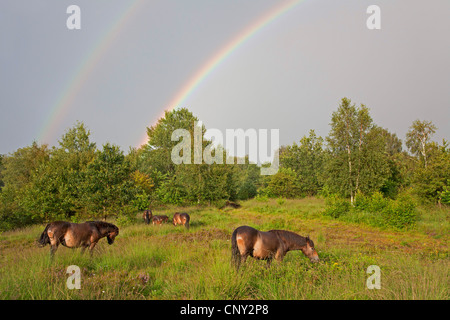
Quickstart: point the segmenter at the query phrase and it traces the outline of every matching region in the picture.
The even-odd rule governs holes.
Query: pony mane
[[[312,241],[307,237],[304,237],[296,233],[290,231],[284,230],[270,230],[269,232],[275,233],[276,234],[288,242],[294,243],[300,246],[305,246],[309,241],[310,245]]]
[[[103,221],[87,221],[85,222],[95,226],[100,229],[101,228],[109,229],[118,230],[118,227],[111,223],[110,223]]]

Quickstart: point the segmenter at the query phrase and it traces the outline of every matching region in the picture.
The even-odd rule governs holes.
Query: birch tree
[[[430,121],[425,121],[415,120],[409,129],[406,135],[406,144],[412,154],[416,155],[423,158],[424,163],[424,167],[427,168],[428,149],[428,145],[431,137],[437,130],[436,126]]]

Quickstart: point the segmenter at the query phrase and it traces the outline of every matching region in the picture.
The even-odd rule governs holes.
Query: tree
[[[222,199],[237,199],[238,179],[235,173],[235,168],[226,164],[206,163],[203,156],[199,162],[195,155],[200,152],[202,156],[205,148],[212,143],[204,137],[206,130],[205,125],[198,125],[198,119],[185,108],[170,111],[166,111],[164,117],[158,120],[157,124],[147,129],[149,141],[143,153],[143,159],[138,160],[140,164],[139,171],[149,173],[153,179],[158,197],[162,202],[179,204],[184,203],[210,203]],[[187,156],[188,162],[177,163],[172,160],[172,153],[182,141],[172,141],[172,135],[176,129],[184,129],[190,140],[190,154],[182,154],[186,150],[180,149],[180,156]],[[226,156],[225,151],[219,147],[210,146],[208,150],[212,156],[222,151],[225,160]],[[200,142],[200,149],[195,145]]]
[[[30,183],[33,174],[41,164],[49,160],[50,153],[46,144],[40,146],[34,141],[31,146],[20,148],[11,155],[4,157],[3,162],[2,179],[5,187],[17,191],[21,189],[26,185]]]
[[[383,137],[385,148],[384,152],[386,156],[389,171],[386,179],[380,190],[384,196],[394,199],[397,195],[399,190],[408,183],[408,178],[405,173],[410,173],[405,170],[409,157],[406,153],[402,152],[402,142],[395,133],[390,133],[386,128],[376,127],[376,137]]]
[[[0,154],[0,193],[2,188],[3,188],[4,184],[2,176],[2,172],[4,169],[3,165],[3,161],[4,155]]]
[[[94,157],[96,149],[96,145],[90,141],[90,132],[82,122],[77,122],[74,126],[66,131],[58,142],[59,147],[53,147],[50,153],[49,159],[37,167],[34,171],[32,177],[32,181],[24,191],[21,198],[23,206],[37,218],[43,221],[47,221],[55,219],[69,219],[76,216],[80,212],[85,211],[83,199],[83,185],[85,177],[85,170]]]
[[[322,170],[324,158],[323,145],[323,138],[317,137],[314,130],[310,130],[309,136],[304,136],[300,141],[300,145],[295,144],[280,149],[280,163],[281,167],[293,169],[292,170],[296,173],[299,187],[303,193],[311,196],[317,194],[322,185],[321,180]]]
[[[450,149],[447,141],[443,140],[442,145],[432,142],[427,145],[427,151],[428,163],[426,167],[421,166],[415,169],[413,178],[414,192],[422,198],[428,201],[437,202],[441,200],[442,193],[444,192],[450,178]]]
[[[147,128],[148,143],[145,147],[144,164],[149,172],[143,170],[143,172],[150,173],[154,168],[163,174],[168,173],[174,173],[176,165],[172,162],[171,155],[172,149],[180,142],[176,141],[172,141],[172,133],[178,129],[187,129],[191,134],[191,150],[194,150],[193,146],[194,142],[194,129],[198,120],[187,108],[182,108],[171,111],[165,111],[165,116],[159,119],[156,125]],[[201,132],[201,136],[203,137],[206,130],[202,125]]]
[[[366,106],[362,104],[358,107],[354,104],[352,104],[350,99],[343,98],[337,111],[333,112],[331,122],[331,129],[329,135],[326,139],[328,143],[328,151],[326,154],[326,184],[333,191],[345,196],[349,196],[352,204],[355,195],[358,191],[367,192],[377,191],[384,183],[388,170],[388,166],[385,151],[386,146],[385,141],[379,134],[378,130],[369,114],[369,110]]]
[[[387,147],[386,137],[381,133],[385,130],[377,126],[374,124],[366,134],[358,148],[358,173],[359,183],[356,184],[356,192],[360,191],[365,194],[369,194],[381,190],[390,177],[396,173],[390,171],[388,155],[386,151]]]
[[[378,127],[377,129],[378,131],[379,136],[380,135],[384,138],[385,142],[385,151],[389,156],[393,156],[402,152],[402,140],[398,138],[396,134],[394,133],[389,132],[388,130],[384,128]]]
[[[421,157],[423,159],[425,168],[427,167],[428,156],[427,158],[429,148],[428,144],[432,135],[436,132],[437,128],[433,125],[431,121],[425,121],[415,120],[409,129],[406,135],[406,144],[412,154]]]
[[[28,190],[32,187],[34,176],[41,166],[45,164],[49,161],[50,154],[47,145],[39,145],[34,141],[31,146],[20,148],[12,154],[4,157],[2,162],[3,168],[1,173],[4,186],[1,191],[1,200],[0,217],[1,223],[5,229],[19,226],[23,226],[32,222],[40,221],[38,215],[27,207],[27,203],[24,198]]]
[[[102,151],[98,151],[93,161],[88,166],[85,174],[84,191],[84,202],[88,209],[96,216],[103,216],[104,220],[110,214],[115,212],[125,205],[131,202],[140,191],[136,186],[132,178],[131,166],[126,160],[125,156],[118,146],[107,143],[103,147]]]
[[[281,168],[278,172],[273,175],[270,175],[268,178],[267,186],[259,190],[260,193],[267,196],[272,197],[297,198],[301,196],[301,191],[298,185],[297,175],[292,169],[288,168]]]
[[[236,198],[240,200],[246,200],[255,197],[257,194],[257,190],[260,185],[261,177],[261,170],[256,164],[248,162],[248,156],[244,164],[237,164],[233,166],[234,170],[233,174],[237,181],[236,191],[237,190]]]
[[[156,190],[156,194],[158,195],[158,199],[163,203],[168,203],[180,205],[186,202],[187,196],[186,192],[186,188],[181,184],[180,180],[176,174],[172,175],[165,174],[160,180],[159,186]]]
[[[133,206],[139,210],[145,210],[149,208],[151,203],[151,196],[154,190],[154,183],[152,178],[148,174],[140,172],[139,170],[135,170],[131,175],[131,179],[133,180],[135,186],[140,189],[140,193],[136,195],[135,199],[133,201]]]
[[[439,194],[440,199],[440,203],[448,205],[450,205],[450,180],[447,180],[447,182],[445,186],[443,188],[443,192],[442,190]]]

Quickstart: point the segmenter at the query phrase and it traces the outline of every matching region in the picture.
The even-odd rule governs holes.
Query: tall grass
[[[50,262],[49,247],[39,248],[33,243],[45,226],[38,226],[11,232],[6,232],[0,236],[0,299],[448,299],[448,276],[449,264],[447,243],[448,235],[437,238],[415,231],[401,232],[376,229],[335,220],[320,215],[325,206],[323,200],[311,199],[260,202],[256,200],[245,202],[242,208],[221,210],[212,207],[191,209],[191,229],[187,230],[180,226],[165,225],[159,226],[145,225],[139,220],[130,225],[122,226],[114,244],[110,246],[104,240],[100,241],[92,258],[86,253],[61,247],[57,251],[54,260]],[[235,227],[244,224],[252,225],[261,229],[285,228],[303,234],[308,233],[315,241],[321,260],[318,264],[313,264],[299,251],[289,252],[282,262],[273,262],[271,268],[266,268],[266,263],[249,258],[238,272],[231,266],[230,237]],[[374,264],[381,267],[381,290],[370,290],[366,287],[367,267]],[[78,265],[81,271],[81,290],[69,290],[66,286],[68,275],[66,271],[69,265]]]

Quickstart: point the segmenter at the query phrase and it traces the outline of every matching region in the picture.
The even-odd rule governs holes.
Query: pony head
[[[112,224],[111,225],[108,229],[110,230],[107,230],[107,236],[106,234],[108,244],[112,245],[114,242],[115,238],[119,233],[119,228],[116,226]]]
[[[309,237],[306,237],[306,245],[302,250],[305,255],[310,259],[310,261],[314,263],[319,262],[319,257],[317,251],[315,250],[314,243]]]

